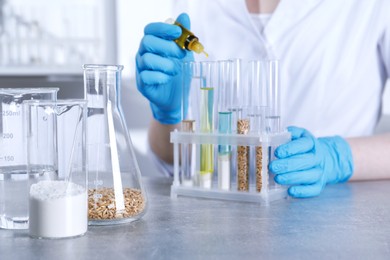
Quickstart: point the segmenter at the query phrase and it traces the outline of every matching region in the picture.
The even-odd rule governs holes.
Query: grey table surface
[[[216,259],[332,259],[390,259],[390,181],[355,182],[343,184],[329,185],[319,197],[308,199],[289,199],[273,202],[269,207],[251,203],[230,202],[180,197],[176,199],[170,199],[170,180],[159,178],[143,178],[149,201],[146,215],[140,220],[132,223],[113,226],[90,226],[86,235],[77,238],[54,240],[42,240],[29,238],[26,230],[0,230],[0,259]]]

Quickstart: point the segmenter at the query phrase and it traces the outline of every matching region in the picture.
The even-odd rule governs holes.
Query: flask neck
[[[105,107],[107,102],[115,103],[115,106],[119,104],[116,103],[120,102],[119,97],[121,85],[121,70],[113,70],[92,69],[84,71],[85,96],[88,101],[88,107]]]

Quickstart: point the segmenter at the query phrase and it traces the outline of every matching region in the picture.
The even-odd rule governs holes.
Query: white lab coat
[[[255,26],[247,10],[245,0],[200,0],[190,1],[178,0],[175,7],[175,13],[187,12],[192,20],[191,30],[198,36],[210,55],[210,60],[223,60],[231,58],[240,58],[250,60],[263,58],[264,54],[271,51],[281,62],[282,88],[281,105],[283,126],[294,125],[306,128],[318,136],[340,135],[346,137],[371,135],[381,113],[382,95],[386,81],[390,74],[390,0],[360,0],[282,0],[261,34]],[[197,54],[195,58],[203,58]]]

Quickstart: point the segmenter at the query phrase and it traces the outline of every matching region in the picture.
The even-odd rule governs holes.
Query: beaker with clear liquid
[[[87,134],[88,194],[88,207],[89,223],[93,225],[119,224],[133,221],[142,217],[146,210],[147,201],[145,191],[142,185],[140,172],[122,110],[120,96],[121,72],[124,66],[114,65],[105,65],[85,64],[84,69],[84,79],[85,97],[88,101],[87,110]]]
[[[55,101],[57,97],[58,88],[0,88],[0,111],[1,115],[0,124],[0,228],[11,229],[28,229],[28,185],[27,164],[26,137],[23,129],[25,122],[23,115],[22,103],[27,100],[42,100]]]

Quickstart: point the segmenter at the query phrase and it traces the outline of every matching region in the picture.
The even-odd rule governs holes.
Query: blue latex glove
[[[287,128],[292,135],[292,141],[279,146],[275,151],[275,156],[278,158],[270,163],[269,168],[272,172],[276,174],[275,181],[280,184],[292,186],[288,190],[289,196],[301,198],[310,197],[319,195],[324,188],[329,183],[337,183],[346,181],[353,175],[353,164],[352,153],[349,145],[344,139],[339,136],[320,138],[316,138],[308,131],[302,128],[294,127]]]
[[[144,30],[144,36],[141,42],[136,58],[136,80],[138,90],[149,100],[154,118],[163,124],[175,124],[181,121],[182,80],[181,73],[183,61],[189,61],[193,60],[193,53],[182,49],[173,41],[181,35],[182,31],[179,26],[160,22],[158,23],[152,23],[147,25]],[[183,13],[176,20],[186,28],[190,30],[190,20],[187,14]]]

